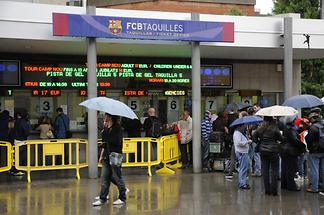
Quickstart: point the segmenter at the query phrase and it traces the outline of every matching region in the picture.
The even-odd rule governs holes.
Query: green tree
[[[324,59],[316,59],[314,60],[302,60],[302,94],[311,94],[320,97],[324,95]],[[320,0],[274,0],[274,8],[273,12],[276,14],[287,13],[297,13],[301,14],[301,17],[304,18],[319,19],[320,15]]]
[[[320,0],[275,0],[274,3],[274,12],[275,14],[286,13],[297,13],[301,14],[301,17],[304,18],[318,19],[320,16]]]

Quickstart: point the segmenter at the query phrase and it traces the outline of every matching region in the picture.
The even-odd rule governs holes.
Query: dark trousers
[[[179,145],[181,156],[182,165],[185,166],[183,165],[188,165],[188,155],[187,148],[187,144],[181,144],[179,141]]]
[[[102,182],[100,194],[100,198],[102,201],[106,201],[107,196],[109,193],[110,184],[112,183],[116,185],[119,191],[119,199],[123,201],[126,201],[126,189],[125,184],[122,177],[121,167],[120,166],[110,165],[109,160],[105,160],[103,161],[102,172]]]
[[[295,175],[298,170],[298,157],[296,156],[282,156],[281,171],[281,187],[282,189],[293,190],[297,190],[297,186],[294,180]]]
[[[202,145],[201,143],[202,157],[202,164],[203,168],[208,168],[209,166],[208,161],[209,163],[209,141],[204,139],[202,136],[201,141]]]
[[[189,148],[189,157],[188,161],[191,166],[193,163],[193,144],[191,140],[188,144]]]
[[[266,194],[272,194],[276,195],[278,192],[278,185],[279,165],[279,155],[276,153],[270,153],[262,152],[261,155],[262,173],[264,182],[264,186]]]

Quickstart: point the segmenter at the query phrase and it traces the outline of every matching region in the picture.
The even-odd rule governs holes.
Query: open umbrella
[[[286,106],[282,106],[276,105],[274,106],[272,106],[260,109],[257,113],[256,111],[256,115],[261,116],[269,116],[273,117],[278,116],[290,116],[297,115],[298,113],[298,111],[291,107]]]
[[[260,117],[256,116],[244,116],[246,117],[239,118],[233,121],[230,126],[231,127],[239,125],[248,124],[256,124],[261,122],[264,120]]]
[[[321,99],[324,104],[324,97]]]
[[[138,118],[134,112],[125,104],[119,101],[105,97],[96,97],[87,100],[79,104],[79,105],[89,108],[87,109],[91,109],[108,113],[112,115],[120,116],[132,119]]]
[[[309,108],[317,106],[324,105],[323,101],[319,98],[315,96],[306,94],[304,95],[299,95],[288,98],[282,105],[285,106],[287,106],[295,108]]]
[[[249,104],[247,104],[243,102],[238,102],[240,103],[233,103],[227,104],[225,110],[239,110],[249,107]]]

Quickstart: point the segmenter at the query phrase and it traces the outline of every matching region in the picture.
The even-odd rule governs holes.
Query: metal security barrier
[[[0,172],[3,172],[8,171],[12,168],[13,160],[13,151],[11,143],[7,142],[0,141]]]
[[[160,150],[161,150],[163,167],[155,172],[158,174],[174,174],[174,170],[168,168],[167,164],[172,162],[176,162],[176,163],[169,167],[174,168],[178,168],[182,166],[179,162],[180,158],[180,152],[179,148],[177,135],[170,135],[168,136],[164,136],[160,138]]]
[[[148,169],[148,175],[152,177],[151,168],[152,166],[160,164],[161,160],[161,157],[159,147],[159,139],[153,138],[124,138],[123,141],[123,153],[125,157],[125,159],[122,165],[122,167],[147,167]]]
[[[56,170],[69,169],[76,169],[76,177],[79,181],[80,177],[79,170],[83,168],[88,166],[88,141],[83,139],[52,139],[50,140],[29,140],[16,143],[15,148],[15,166],[17,170],[26,171],[27,173],[27,179],[30,184],[31,180],[31,176],[30,175],[32,171]],[[80,158],[80,147],[85,147],[85,154],[81,160]]]
[[[148,175],[152,177],[151,167],[155,165],[157,165],[161,163],[160,146],[160,139],[154,138],[150,138],[142,137],[144,138],[139,137],[141,138],[123,138],[123,153],[124,157],[122,167],[147,167],[148,169]],[[98,141],[98,145],[102,144],[102,140],[100,138]],[[102,166],[101,162],[97,165],[102,168]]]

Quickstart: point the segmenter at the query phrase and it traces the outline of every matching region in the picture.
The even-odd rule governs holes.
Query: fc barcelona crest
[[[110,33],[112,33],[113,35],[117,35],[121,33],[122,29],[122,21],[120,20],[109,20],[109,24],[108,29],[109,27]]]

